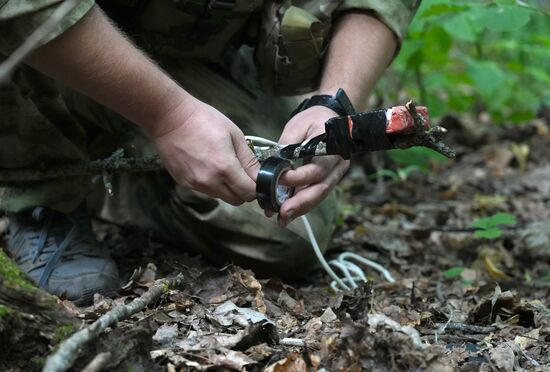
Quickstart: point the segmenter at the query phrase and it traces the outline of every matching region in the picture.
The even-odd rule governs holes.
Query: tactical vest
[[[157,59],[169,57],[197,59],[206,62],[221,64],[228,51],[237,49],[247,43],[255,48],[254,58],[260,74],[260,82],[264,90],[271,93],[286,95],[304,93],[313,90],[317,87],[323,60],[327,47],[331,29],[331,16],[342,0],[285,0],[110,0],[97,2],[136,42]]]

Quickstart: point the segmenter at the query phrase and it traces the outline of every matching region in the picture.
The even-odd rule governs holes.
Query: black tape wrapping
[[[338,117],[330,119],[325,125],[327,150],[327,154],[339,154],[345,159],[349,159],[352,154],[356,153],[373,151],[386,150],[394,148],[391,136],[386,134],[386,128],[388,124],[386,116],[386,110],[377,110],[345,117]],[[349,118],[351,118],[353,125],[350,137]]]
[[[287,159],[276,157],[268,157],[262,164],[256,180],[256,191],[258,203],[262,209],[277,212],[279,211],[281,205],[277,197],[277,187],[280,177],[284,172],[293,168],[293,162]],[[293,187],[290,192],[291,197],[294,192]]]

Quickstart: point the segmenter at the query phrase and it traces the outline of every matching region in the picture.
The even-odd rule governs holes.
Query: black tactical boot
[[[94,292],[108,293],[119,288],[119,279],[117,267],[111,258],[101,251],[91,228],[91,222],[84,208],[80,208],[70,214],[64,214],[44,208],[37,207],[33,210],[11,214],[9,218],[9,235],[8,248],[18,266],[43,289],[51,293],[68,299],[81,306],[89,304],[93,299]]]

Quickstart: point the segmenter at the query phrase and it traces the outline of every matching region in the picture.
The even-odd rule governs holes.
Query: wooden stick
[[[60,343],[57,351],[48,357],[43,372],[60,372],[68,370],[76,359],[80,350],[85,344],[99,336],[106,328],[118,322],[127,318],[141,310],[155,301],[164,293],[170,289],[182,287],[184,283],[184,278],[181,274],[174,278],[164,279],[157,280],[153,286],[146,292],[142,296],[135,299],[129,304],[117,306],[102,316],[90,325],[72,335],[67,339]]]

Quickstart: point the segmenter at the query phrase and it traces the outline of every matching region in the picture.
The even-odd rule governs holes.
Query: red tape
[[[406,134],[414,132],[414,121],[411,114],[405,106],[396,106],[391,108],[391,115],[386,127],[386,133],[391,134]],[[427,107],[421,106],[416,108],[418,113],[423,117],[424,121],[424,125],[427,130],[430,126],[430,122],[429,115]]]

